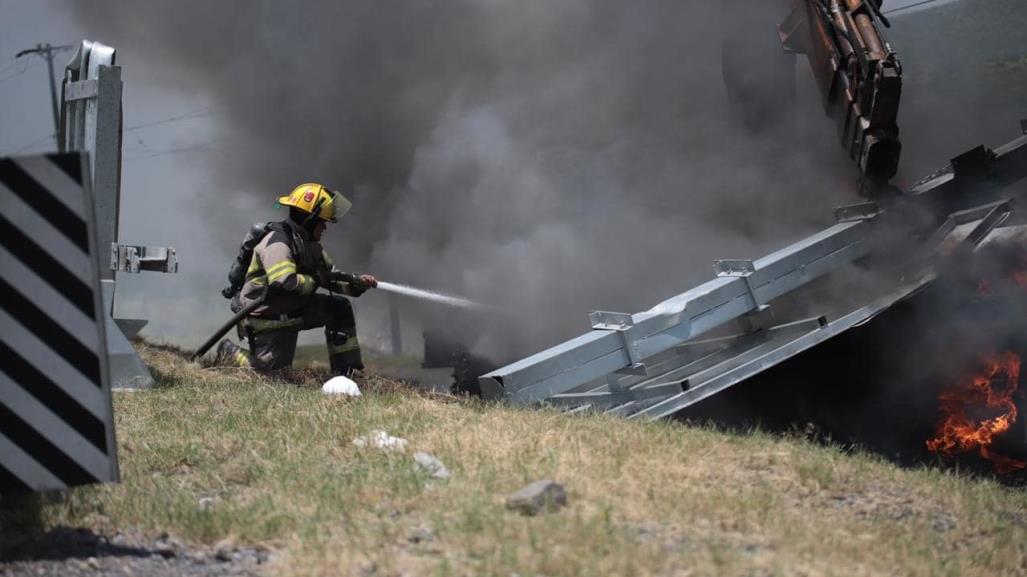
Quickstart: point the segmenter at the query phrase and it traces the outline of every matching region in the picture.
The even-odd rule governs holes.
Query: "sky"
[[[147,67],[129,52],[119,51],[116,62],[122,67],[124,126],[120,243],[130,245],[169,246],[176,248],[180,265],[179,274],[119,274],[115,307],[117,317],[151,319],[143,334],[159,340],[188,345],[202,341],[226,316],[225,302],[219,295],[232,255],[206,235],[210,231],[198,225],[197,206],[207,206],[206,198],[216,194],[206,169],[199,169],[200,157],[226,148],[216,139],[216,111],[207,95],[194,91],[169,89],[161,79],[148,75]],[[46,61],[34,55],[15,60],[15,53],[40,43],[76,45],[83,39],[97,40],[75,22],[63,4],[46,0],[0,0],[0,155],[51,152],[55,146]],[[266,206],[248,208],[253,221],[275,218],[270,200]],[[54,58],[55,75],[58,79],[74,50],[65,51]],[[205,292],[211,298],[195,298]]]
[[[190,169],[190,153],[172,151],[212,140],[213,128],[210,115],[124,131],[120,240],[122,244],[173,246],[180,235],[178,223],[191,219],[190,197],[206,188],[203,172]],[[14,60],[15,53],[40,43],[75,45],[89,35],[78,27],[63,8],[47,0],[0,0],[0,155],[50,152],[56,147],[45,59],[31,55]],[[180,336],[184,328],[176,324],[174,307],[175,295],[185,290],[187,280],[206,259],[186,246],[185,253],[179,248],[182,275],[119,274],[117,302],[119,316],[130,318],[155,318],[151,334]],[[178,116],[209,112],[210,103],[203,94],[176,92],[157,87],[156,79],[147,76],[146,68],[133,61],[132,54],[118,53],[117,61],[123,68],[124,127],[147,124]],[[67,50],[55,57],[55,75],[59,79],[74,50]],[[203,234],[202,227],[189,234]]]
[[[181,268],[178,275],[119,275],[116,316],[152,319],[144,334],[156,339],[189,345],[200,341],[227,317],[224,301],[218,294],[235,247],[225,244],[220,232],[204,228],[198,212],[212,210],[244,215],[235,219],[253,222],[276,217],[270,198],[266,204],[211,201],[219,196],[223,181],[211,173],[209,159],[248,154],[244,143],[223,136],[217,121],[225,112],[218,109],[212,96],[189,86],[171,86],[163,79],[148,75],[147,65],[130,52],[120,51],[117,63],[123,67],[124,93],[124,159],[120,243],[176,247]],[[90,36],[67,11],[67,0],[0,0],[0,155],[46,152],[53,149],[53,133],[45,61],[35,56],[14,60],[15,53],[38,43],[71,44]],[[357,309],[363,339],[372,343],[387,343],[384,298],[373,294],[364,297]],[[904,19],[956,0],[940,0],[899,12]],[[918,0],[886,1],[885,11],[917,4]],[[62,53],[55,61],[58,75],[71,51]],[[584,305],[580,315],[584,321],[589,307]],[[307,340],[316,341],[319,337],[311,334]]]

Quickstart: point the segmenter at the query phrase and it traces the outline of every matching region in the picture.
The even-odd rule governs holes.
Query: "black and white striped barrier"
[[[105,331],[105,318],[99,280],[96,236],[86,154],[54,154],[0,159],[0,493],[60,489],[75,485],[118,480],[118,474]]]

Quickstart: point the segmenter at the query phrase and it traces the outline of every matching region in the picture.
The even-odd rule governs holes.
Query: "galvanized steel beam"
[[[513,403],[533,403],[570,390],[607,374],[639,367],[639,362],[681,344],[727,322],[759,309],[770,301],[866,255],[871,248],[870,236],[874,228],[870,219],[839,224],[754,262],[751,271],[739,274],[727,274],[667,300],[645,312],[616,317],[621,324],[615,327],[605,321],[610,315],[601,315],[592,332],[482,376],[480,380],[484,397],[504,397]]]
[[[639,314],[592,312],[592,331],[478,378],[484,396],[526,405],[545,401],[574,410],[603,410],[628,417],[656,419],[673,414],[866,321],[932,281],[937,250],[959,224],[977,223],[962,244],[972,249],[1013,214],[1015,198],[1004,189],[1027,176],[1027,135],[992,151],[981,147],[954,159],[949,166],[917,184],[908,194],[885,203],[865,203],[836,210],[838,224],[759,260],[721,260],[714,264],[718,277]],[[883,257],[899,267],[892,291],[850,311],[829,322],[825,317],[770,327],[767,307],[771,301],[861,259]],[[737,319],[744,334],[700,341],[695,338]],[[886,230],[894,233],[887,236],[902,244],[883,245]],[[914,240],[931,231],[929,221],[937,229],[923,241]]]

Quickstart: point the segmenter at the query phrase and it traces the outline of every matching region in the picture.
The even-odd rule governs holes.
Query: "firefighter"
[[[263,302],[239,323],[239,334],[249,342],[249,351],[227,339],[218,344],[217,364],[252,367],[264,373],[290,367],[294,358],[299,331],[324,326],[331,370],[335,374],[347,376],[363,368],[351,302],[343,296],[358,297],[368,289],[378,285],[373,275],[348,275],[348,281],[334,280],[340,272],[319,243],[328,224],[337,222],[351,207],[351,203],[341,194],[316,183],[307,183],[296,187],[289,195],[278,198],[278,204],[289,209],[288,219],[265,225],[263,236],[253,249],[242,287],[232,298],[232,308],[237,311],[262,298]],[[331,294],[317,294],[318,287],[327,289]]]

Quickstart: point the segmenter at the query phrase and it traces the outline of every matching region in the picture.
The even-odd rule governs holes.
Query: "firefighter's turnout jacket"
[[[239,293],[237,307],[245,307],[267,294],[265,301],[244,320],[240,328],[250,341],[252,354],[251,362],[256,368],[272,370],[291,365],[295,350],[297,331],[325,325],[328,350],[333,370],[362,368],[352,309],[346,298],[314,294],[325,273],[340,272],[319,242],[314,241],[299,224],[288,219],[273,225],[254,249],[243,287]],[[355,297],[363,293],[363,289],[346,282],[333,281],[329,287],[332,292]]]
[[[251,313],[251,317],[271,319],[292,315],[298,312],[304,300],[299,298],[313,294],[318,287],[318,272],[329,273],[340,272],[319,242],[309,239],[307,233],[299,224],[287,219],[281,223],[283,227],[276,227],[269,231],[255,248],[240,295],[240,305],[244,307],[264,296],[270,286],[271,292],[264,304]],[[335,281],[330,288],[334,292],[350,296],[358,296],[364,292],[345,282]]]

